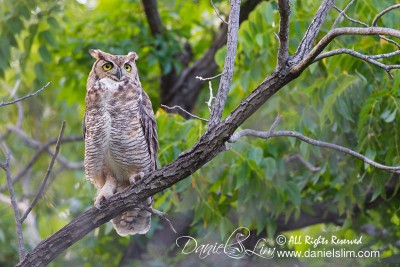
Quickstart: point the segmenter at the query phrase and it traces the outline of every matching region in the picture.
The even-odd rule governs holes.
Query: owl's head
[[[92,71],[93,75],[98,77],[98,79],[106,78],[106,77],[118,82],[137,78],[137,68],[135,62],[138,57],[137,53],[133,52],[129,52],[128,55],[113,55],[102,51],[97,49],[92,49],[88,51],[92,57],[96,59],[96,61],[93,66]]]

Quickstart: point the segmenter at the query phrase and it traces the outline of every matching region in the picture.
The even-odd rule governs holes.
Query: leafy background
[[[160,108],[159,77],[173,68],[179,70],[183,68],[175,56],[187,42],[191,45],[195,60],[201,57],[211,43],[220,23],[208,1],[171,0],[158,2],[161,19],[168,33],[155,38],[150,33],[141,3],[136,0],[41,1],[37,0],[2,0],[0,11],[0,99],[7,101],[40,88],[49,81],[53,82],[44,92],[20,104],[1,108],[0,121],[1,148],[4,153],[6,145],[13,151],[12,174],[17,174],[36,152],[16,135],[9,132],[8,127],[21,123],[21,129],[31,138],[43,142],[57,136],[62,119],[67,121],[65,136],[81,134],[86,80],[93,61],[87,51],[94,47],[114,54],[139,53],[138,67],[143,86],[150,96],[157,114],[160,144],[159,165],[164,166],[194,144],[205,130],[205,123],[195,120],[186,120],[177,115],[168,114]],[[244,138],[189,178],[156,196],[154,208],[170,213],[173,225],[186,222],[185,233],[195,237],[202,243],[222,242],[238,227],[245,226],[261,237],[268,237],[271,245],[280,223],[287,223],[291,218],[300,219],[302,213],[324,216],[329,212],[338,212],[337,225],[328,222],[283,233],[287,235],[329,236],[333,233],[342,238],[357,238],[363,234],[363,245],[347,247],[353,250],[380,250],[382,258],[296,259],[273,260],[275,264],[284,266],[298,261],[308,266],[318,266],[322,264],[359,265],[394,262],[400,251],[399,199],[385,193],[385,185],[393,179],[399,185],[397,176],[372,168],[356,159],[337,152],[311,146],[287,137],[268,140]],[[400,73],[394,70],[392,80],[383,70],[351,57],[344,55],[326,59],[314,64],[298,78],[277,94],[244,124],[244,128],[267,130],[278,113],[284,117],[277,129],[296,130],[310,137],[345,146],[387,165],[398,165],[400,161],[399,144]],[[134,244],[139,254],[128,262],[129,266],[202,265],[241,264],[221,257],[200,260],[196,255],[183,255],[173,242],[163,243],[163,237],[170,229],[154,217],[151,231],[146,236],[119,237],[108,223],[95,230],[56,259],[50,266],[118,266],[126,249]],[[225,116],[274,69],[278,44],[274,34],[278,31],[279,17],[275,1],[263,1],[240,27],[238,50],[234,77],[225,112]],[[69,169],[58,162],[44,196],[35,207],[31,219],[25,223],[26,244],[29,250],[91,206],[96,192],[92,185],[85,180],[82,168]],[[0,202],[0,265],[11,266],[19,260],[12,211],[8,204]],[[289,51],[293,53],[320,2],[293,0],[292,4]],[[51,156],[43,155],[15,186],[19,202],[27,204],[32,199],[44,176]],[[327,49],[344,47],[370,54],[391,52],[395,47],[375,37],[339,37]],[[356,2],[347,13],[351,17],[370,23],[378,12],[395,2],[370,0]],[[83,141],[62,144],[61,154],[76,165],[83,161]],[[208,84],[201,93],[193,112],[203,117],[210,116],[206,103],[209,97]],[[400,22],[395,11],[386,15],[379,23],[383,26],[397,28]],[[312,172],[298,161],[288,159],[297,154],[320,169]],[[338,14],[332,9],[319,37],[329,30]],[[229,11],[228,1],[214,1],[221,14],[227,15]],[[305,251],[312,246],[303,244],[286,246],[280,249]],[[216,61],[222,70],[225,51],[224,47],[216,54]],[[366,209],[367,204],[379,198],[383,199],[379,206]],[[256,265],[266,263],[253,257],[249,260]],[[314,205],[323,205],[325,213],[313,209]],[[343,19],[339,26],[355,26]],[[218,80],[212,80],[214,93],[218,87]],[[343,8],[348,2],[338,1],[337,6]],[[5,177],[1,172],[0,184],[5,185]],[[398,58],[384,61],[395,65]]]

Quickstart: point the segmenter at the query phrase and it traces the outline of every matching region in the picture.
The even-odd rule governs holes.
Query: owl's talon
[[[129,177],[129,180],[130,184],[137,184],[137,183],[142,181],[145,175],[144,172],[140,172],[138,173],[133,175]]]
[[[94,203],[94,205],[97,209],[101,210],[102,206],[110,199],[113,194],[113,192],[108,190],[100,190],[100,191]]]

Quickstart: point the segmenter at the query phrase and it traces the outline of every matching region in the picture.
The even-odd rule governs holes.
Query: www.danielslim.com
[[[360,251],[348,250],[341,248],[342,249],[316,250],[309,249],[305,251],[276,251],[276,256],[280,258],[318,258],[380,258],[380,251]]]

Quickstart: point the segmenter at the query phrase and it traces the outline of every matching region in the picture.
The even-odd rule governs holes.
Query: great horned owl
[[[125,56],[108,54],[100,50],[90,50],[89,52],[96,60],[89,75],[87,83],[86,106],[84,122],[85,152],[85,175],[99,190],[94,203],[95,207],[100,208],[103,201],[107,201],[115,192],[121,191],[133,183],[140,182],[146,173],[150,172],[156,168],[158,146],[157,127],[151,103],[149,97],[142,89],[135,62],[138,57],[134,51]],[[115,217],[112,221],[114,227],[119,235],[124,236],[130,234],[144,234],[150,229],[151,214],[145,210],[135,208]],[[154,199],[150,197],[139,205],[151,207]]]

